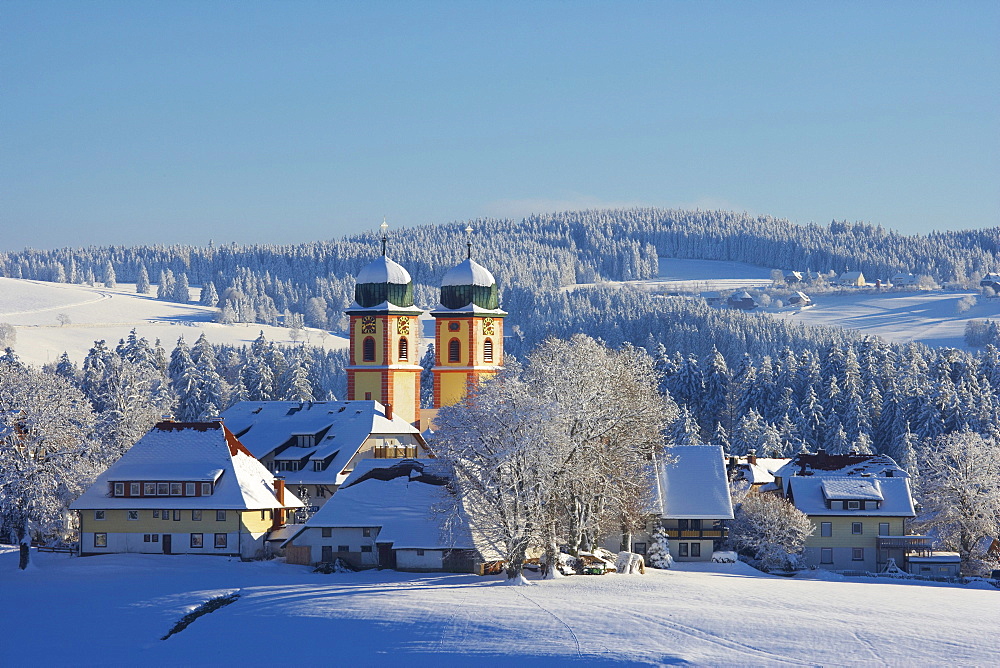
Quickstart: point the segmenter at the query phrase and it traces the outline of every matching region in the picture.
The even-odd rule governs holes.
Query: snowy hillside
[[[903,343],[917,341],[931,346],[965,348],[964,333],[967,321],[971,319],[1000,319],[1000,300],[981,301],[965,312],[959,312],[959,302],[974,291],[891,291],[879,293],[867,290],[853,292],[814,295],[816,305],[810,309],[785,311],[771,315],[808,325],[838,326],[878,336],[890,342]],[[626,283],[658,292],[676,291],[689,293],[711,290],[726,290],[771,286],[770,270],[742,263],[702,260],[659,258],[659,278]]]
[[[785,312],[778,316],[808,325],[824,325],[839,326],[878,336],[888,341],[902,343],[917,341],[931,346],[965,348],[964,333],[968,319],[1000,319],[1000,300],[981,301],[963,313],[959,313],[959,302],[965,297],[976,293],[969,291],[915,291],[904,292],[815,295],[815,306],[806,310]]]
[[[133,328],[151,342],[158,338],[169,351],[181,335],[191,345],[203,331],[213,344],[247,345],[263,330],[269,342],[292,344],[290,329],[257,324],[219,324],[212,321],[217,310],[193,302],[186,305],[158,300],[149,295],[137,295],[133,284],[121,284],[115,289],[82,285],[0,278],[0,322],[14,325],[17,331],[16,352],[27,363],[38,365],[53,361],[65,351],[79,364],[95,340],[105,339],[111,348]],[[334,349],[346,347],[347,339],[306,327],[309,344]],[[70,321],[66,324],[59,323],[62,315]],[[192,298],[197,298],[197,290],[192,290]]]
[[[985,584],[986,589],[864,581],[838,582],[770,577],[741,564],[698,564],[636,576],[579,576],[522,587],[505,587],[497,577],[445,574],[407,574],[388,571],[323,575],[275,561],[248,563],[196,556],[120,555],[80,558],[61,555],[32,555],[38,565],[25,572],[16,572],[16,552],[0,547],[0,590],[5,594],[4,636],[19,641],[16,653],[8,643],[4,665],[259,665],[315,663],[317,657],[360,665],[428,665],[679,664],[749,666],[822,665],[998,665],[1000,646],[995,642],[996,621],[1000,616],[1000,592]],[[167,640],[160,640],[181,617],[210,598],[238,592],[236,602],[201,617]]]

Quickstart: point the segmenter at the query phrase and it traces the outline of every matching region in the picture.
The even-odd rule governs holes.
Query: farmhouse
[[[310,402],[280,401],[239,402],[222,413],[226,425],[253,455],[272,472],[284,477],[288,486],[315,512],[323,505],[344,481],[361,459],[370,458],[391,460],[427,456],[426,444],[418,429],[392,412],[392,408],[371,400],[355,401]]]
[[[802,307],[811,306],[813,303],[812,299],[807,295],[801,291],[797,291],[792,293],[788,300],[789,305],[797,307]]]
[[[288,562],[301,564],[328,563],[340,559],[354,568],[390,568],[399,570],[475,572],[480,561],[467,526],[463,521],[445,531],[443,518],[435,517],[434,508],[444,500],[450,475],[443,465],[431,459],[407,459],[394,462],[368,459],[361,461],[335,496],[283,544]]]
[[[283,481],[264,468],[220,421],[187,423],[164,421],[157,424],[97,479],[89,489],[70,506],[79,513],[81,530],[80,555],[124,552],[206,554],[251,558],[263,549],[268,532],[283,525],[285,513],[303,505],[294,495],[284,490]]]
[[[752,296],[747,291],[743,291],[732,294],[727,301],[727,302],[730,307],[744,310],[751,310],[757,307],[757,305]]]
[[[859,271],[849,271],[841,274],[838,278],[838,284],[844,286],[862,287],[866,285],[866,281],[863,273]]]
[[[667,533],[672,557],[679,561],[710,561],[714,550],[720,547],[728,533],[721,522],[734,518],[722,447],[717,445],[693,445],[689,446],[675,446],[669,450],[675,461],[665,464],[656,459],[656,508],[660,523]]]
[[[910,556],[929,556],[933,542],[928,536],[907,535],[906,522],[915,516],[908,474],[888,456],[856,454],[831,455],[820,449],[816,454],[800,453],[776,472],[776,483],[785,497],[811,519],[816,531],[806,542],[804,557],[808,565],[833,570],[860,570],[875,572],[883,570],[891,558],[902,569]]]

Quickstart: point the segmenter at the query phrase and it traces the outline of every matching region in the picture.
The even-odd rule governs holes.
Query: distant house
[[[1000,293],[1000,273],[989,273],[984,276],[980,282],[980,287],[989,287]]]
[[[814,303],[809,296],[802,292],[796,290],[788,299],[788,304],[797,307],[803,307],[812,305]]]
[[[875,572],[883,570],[891,557],[899,568],[905,569],[909,557],[930,555],[933,541],[928,537],[907,534],[906,524],[915,514],[908,473],[887,456],[855,454],[831,455],[821,449],[816,453],[799,453],[775,473],[776,484],[787,499],[810,518],[816,530],[806,542],[804,557],[810,566],[833,570],[860,570]]]
[[[901,287],[915,287],[918,283],[918,277],[911,273],[900,273],[891,277],[890,281],[894,286]]]
[[[660,525],[665,529],[669,537],[670,551],[673,558],[679,561],[710,561],[714,550],[720,548],[728,533],[722,522],[734,518],[722,447],[717,445],[697,445],[693,446],[675,446],[669,450],[675,461],[666,465],[656,459],[656,502]]]
[[[784,279],[787,284],[793,284],[803,282],[804,278],[803,273],[798,271],[790,271],[784,273]]]
[[[370,400],[323,402],[271,401],[246,401],[237,403],[222,414],[226,425],[256,458],[271,471],[285,477],[286,484],[317,511],[344,481],[361,458],[392,459],[427,457],[426,444],[418,429],[393,413],[391,408]]]
[[[728,478],[732,484],[741,486],[750,492],[778,490],[775,481],[775,472],[790,461],[788,458],[758,458],[753,451],[745,457],[730,456],[726,468]]]
[[[722,302],[722,298],[721,294],[717,291],[704,291],[706,292],[701,292],[700,296],[705,300],[707,304],[712,305],[717,305]]]
[[[745,310],[751,310],[757,307],[757,304],[749,293],[745,291],[741,291],[730,296],[727,302],[730,307]]]
[[[862,287],[866,285],[866,281],[862,272],[858,271],[843,272],[838,278],[838,284],[844,286],[849,286]]]
[[[408,459],[393,461],[367,459],[359,462],[348,479],[330,500],[283,544],[288,562],[307,564],[333,561],[338,558],[356,568],[388,568],[400,570],[427,571],[475,572],[480,559],[469,530],[464,524],[447,533],[432,509],[443,500],[450,471],[434,459]]]
[[[283,525],[285,514],[302,506],[294,494],[285,491],[283,481],[264,468],[221,422],[180,422],[164,421],[157,424],[96,480],[70,507],[80,513],[81,555],[129,552],[221,555],[251,558],[263,549],[268,532]]]

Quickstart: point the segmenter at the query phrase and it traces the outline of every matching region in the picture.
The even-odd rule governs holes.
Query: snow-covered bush
[[[651,544],[648,550],[646,560],[649,565],[655,568],[662,569],[667,569],[671,568],[674,562],[669,549],[669,545],[667,533],[663,527],[658,527],[653,533],[651,539]]]
[[[739,551],[753,558],[764,571],[787,569],[792,570],[799,568],[805,541],[815,530],[807,516],[781,497],[773,494],[749,494],[741,504],[730,527],[730,543]]]
[[[736,563],[738,560],[738,556],[736,552],[730,551],[714,551],[712,555],[712,562],[717,563]]]

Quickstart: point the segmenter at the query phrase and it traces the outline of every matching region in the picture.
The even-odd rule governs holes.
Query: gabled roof
[[[298,402],[294,401],[243,401],[234,405],[222,413],[226,425],[256,457],[263,458],[288,441],[293,435],[324,434],[321,440],[316,441],[316,457],[326,457],[333,452],[351,450],[351,457],[370,435],[395,435],[412,434],[422,441],[420,431],[395,414],[387,420],[384,406],[375,401]]]
[[[99,477],[70,507],[77,509],[99,509],[118,508],[141,509],[154,508],[237,509],[265,509],[283,507],[302,507],[302,502],[286,490],[284,504],[279,503],[275,495],[274,476],[246,450],[236,437],[219,422],[199,423],[160,422],[156,425]],[[111,482],[193,481],[214,481],[213,495],[205,497],[189,497],[169,496],[127,498],[111,496]]]
[[[908,478],[843,478],[793,476],[789,481],[790,499],[799,510],[810,516],[835,516],[914,517],[915,513]],[[860,491],[863,484],[856,487],[850,487],[860,483],[865,483],[882,495],[879,510],[834,510],[826,507],[825,489],[839,489],[836,484],[844,484],[843,491],[854,489]],[[873,500],[868,496],[860,498]]]
[[[695,445],[691,446],[675,446],[667,450],[666,454],[674,458],[674,462],[667,464],[657,461],[657,493],[659,504],[658,512],[665,519],[733,519],[733,512],[722,447],[715,445]]]
[[[431,459],[383,460],[367,459],[359,462],[347,480],[331,498],[296,534],[314,528],[341,528],[380,527],[376,543],[390,543],[394,549],[473,549],[474,545],[469,529],[465,525],[448,535],[443,534],[441,522],[433,512],[434,507],[443,501],[448,492],[445,486],[451,473],[443,463]]]

